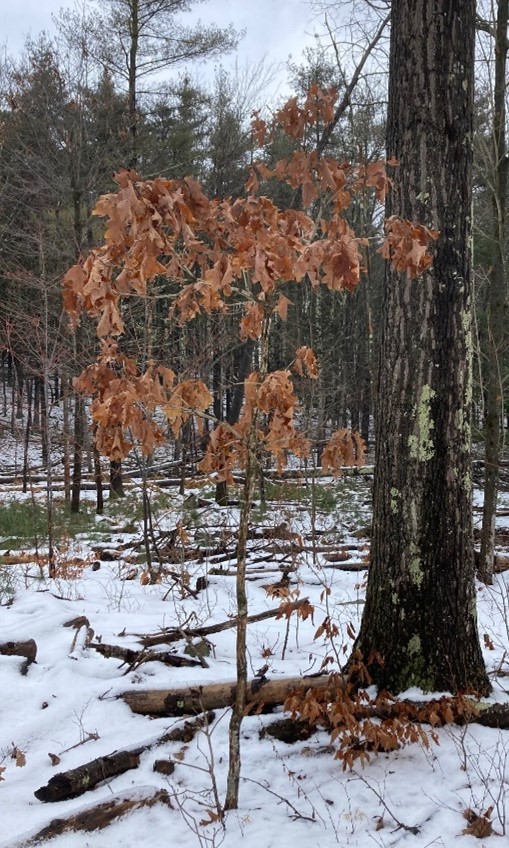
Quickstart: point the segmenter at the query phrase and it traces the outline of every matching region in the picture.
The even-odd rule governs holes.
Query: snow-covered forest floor
[[[1,848],[33,844],[30,840],[51,822],[116,799],[138,799],[141,803],[102,830],[69,832],[50,840],[56,848],[210,846],[268,848],[297,844],[303,848],[395,846],[509,845],[509,733],[472,724],[438,729],[439,745],[407,747],[372,759],[366,767],[344,772],[325,731],[289,745],[260,734],[275,715],[248,715],[243,723],[240,808],[220,822],[216,820],[217,800],[224,801],[227,766],[229,709],[221,709],[192,739],[160,741],[165,734],[184,725],[186,718],[150,717],[133,713],[121,693],[235,680],[235,631],[231,627],[204,638],[185,639],[156,647],[197,664],[176,668],[158,661],[139,663],[101,654],[97,644],[141,651],[140,637],[169,628],[194,628],[228,621],[235,613],[235,547],[238,508],[216,506],[210,484],[177,493],[177,488],[150,487],[155,537],[164,564],[162,582],[152,585],[142,578],[146,571],[140,489],[131,485],[124,500],[106,503],[104,516],[95,516],[93,491],[86,494],[84,514],[73,521],[62,519],[61,493],[55,488],[57,577],[49,579],[45,562],[44,485],[35,484],[23,495],[19,485],[0,481],[0,643],[36,641],[37,660],[23,669],[24,657],[0,655],[0,792],[2,815]],[[337,480],[319,479],[314,487],[300,483],[268,484],[266,508],[256,507],[248,566],[249,615],[279,606],[280,594],[309,599],[315,608],[313,620],[273,617],[248,625],[250,678],[264,665],[267,679],[317,674],[328,656],[331,671],[348,653],[362,611],[366,574],[363,563],[369,550],[370,475],[349,475]],[[509,571],[496,576],[493,587],[478,586],[479,630],[496,702],[509,701]],[[33,795],[54,776],[111,753],[144,747],[137,766],[70,800],[43,803]],[[5,433],[0,470],[5,480],[13,470],[15,442]],[[317,628],[327,614],[339,630],[333,645],[327,637],[314,638]],[[476,836],[466,833],[466,810],[487,818]],[[509,541],[509,518],[498,517],[500,552]],[[285,567],[288,583],[281,593],[276,586]],[[500,511],[509,513],[509,495],[501,495]],[[342,570],[352,562],[358,563],[358,571]],[[346,550],[341,562],[333,554]]]

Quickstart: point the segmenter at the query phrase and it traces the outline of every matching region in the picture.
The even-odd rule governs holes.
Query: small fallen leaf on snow
[[[489,635],[486,633],[484,633],[483,638],[484,643],[485,647],[489,650],[495,650],[495,647],[493,642]]]
[[[11,756],[15,761],[16,767],[24,767],[26,764],[26,759],[25,754],[21,750],[14,746],[12,751]]]
[[[469,808],[463,811],[463,816],[469,823],[467,827],[463,829],[462,834],[467,835],[471,835],[479,839],[487,837],[495,834],[490,818],[494,808],[491,806],[486,810],[484,814],[479,815]]]
[[[188,748],[187,744],[181,747],[181,748],[177,753],[173,754],[174,759],[178,760],[179,761],[183,761]]]
[[[200,826],[206,826],[217,822],[222,820],[223,815],[221,811],[216,811],[209,809],[206,810],[208,817],[203,819],[199,821]]]

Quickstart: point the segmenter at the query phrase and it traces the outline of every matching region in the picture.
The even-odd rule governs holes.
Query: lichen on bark
[[[434,444],[432,436],[434,428],[434,423],[431,412],[431,402],[436,393],[427,383],[422,388],[419,400],[414,411],[414,432],[409,435],[408,440],[409,453],[410,458],[422,461],[426,461],[432,459],[434,454]]]

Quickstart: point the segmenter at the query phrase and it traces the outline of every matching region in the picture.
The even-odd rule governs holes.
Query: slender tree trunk
[[[100,458],[98,451],[94,444],[93,450],[94,462],[94,476],[96,488],[96,512],[98,515],[102,515],[104,510],[104,500],[103,493],[102,476]]]
[[[137,139],[137,69],[139,26],[139,0],[131,0],[130,7],[130,41],[128,71],[128,109],[129,131],[131,139],[131,150],[130,167],[136,168],[138,160]]]
[[[16,396],[16,419],[23,419],[23,394],[24,378],[23,367],[20,361],[15,358],[16,387],[17,387]]]
[[[387,214],[417,221],[440,231],[431,271],[414,280],[390,266],[386,269],[378,382],[373,532],[366,604],[356,648],[361,652],[379,686],[398,692],[415,685],[427,691],[470,690],[486,692],[490,689],[483,663],[477,629],[472,526],[470,430],[471,398],[471,300],[470,229],[473,107],[475,0],[393,0],[391,37],[387,153],[399,163],[393,172],[394,186],[388,197]],[[374,660],[377,653],[383,658],[382,666]]]
[[[40,413],[41,435],[41,457],[42,465],[49,468],[50,460],[49,430],[48,413],[48,406],[49,392],[47,383],[48,379],[46,373],[43,378],[39,378],[40,384]]]
[[[110,460],[110,480],[109,484],[110,498],[124,497],[125,495],[123,484],[122,465],[120,461]]]
[[[214,359],[212,369],[212,379],[213,409],[214,417],[217,422],[223,421],[224,399],[224,371],[221,356],[221,351],[217,348],[214,352]],[[226,506],[228,502],[228,488],[225,480],[216,483],[215,490],[215,499],[216,503],[222,506]]]
[[[6,389],[7,385],[7,381],[8,365],[6,369],[6,365],[9,359],[9,355],[7,351],[2,351],[2,386],[3,408],[3,416],[6,417],[7,415],[7,393]]]
[[[64,498],[66,506],[69,507],[71,500],[71,482],[70,459],[70,412],[69,408],[70,386],[70,382],[66,372],[63,373],[61,382],[62,400],[63,436],[63,467],[64,489]]]
[[[80,503],[82,476],[85,415],[84,402],[83,397],[76,392],[74,396],[74,444],[71,493],[71,513],[78,513],[80,508]]]
[[[15,436],[16,432],[15,416],[16,398],[16,381],[15,374],[13,371],[13,377],[11,385],[11,399],[10,422],[10,431],[12,436]]]
[[[25,430],[23,468],[22,487],[23,493],[27,493],[29,470],[29,447],[31,430],[32,418],[33,381],[32,379],[27,382],[27,414]]]
[[[250,371],[254,346],[254,342],[248,338],[241,346],[239,350],[234,353],[234,384],[231,394],[231,401],[227,409],[226,420],[231,425],[237,424],[240,416],[244,395],[244,382]],[[216,371],[215,375],[217,382],[214,386],[214,415],[219,420],[223,420],[222,392],[223,388],[222,371]],[[225,481],[221,481],[216,484],[215,499],[219,505],[228,505],[228,488]]]
[[[253,410],[247,441],[247,454],[243,495],[239,524],[237,552],[236,595],[237,607],[236,656],[236,690],[229,728],[229,762],[225,803],[225,810],[238,809],[241,766],[240,731],[245,709],[248,684],[246,647],[248,616],[248,603],[246,589],[247,544],[253,499],[258,473],[258,432],[259,414],[256,406]],[[267,372],[268,360],[268,344],[270,324],[270,307],[265,318],[265,324],[260,344],[259,380],[262,382]]]
[[[47,470],[46,500],[47,520],[48,562],[49,577],[55,577],[54,519],[53,469],[51,459],[51,436],[47,411],[49,398],[49,375],[47,366],[45,366],[42,380],[41,393],[41,417],[42,431],[43,451],[46,455],[46,462],[43,454],[43,466],[45,463]]]
[[[483,516],[479,570],[479,578],[489,584],[493,582],[496,513],[498,493],[500,453],[503,435],[502,422],[504,413],[503,370],[503,360],[506,344],[505,326],[507,307],[506,254],[506,206],[508,163],[505,132],[506,112],[505,108],[507,53],[507,35],[509,11],[509,0],[498,0],[496,31],[494,108],[493,125],[493,173],[489,181],[492,186],[493,241],[488,294],[488,334],[484,432],[485,436],[485,468]]]
[[[34,389],[33,412],[33,422],[34,426],[38,428],[40,425],[40,379],[36,377],[34,380]]]

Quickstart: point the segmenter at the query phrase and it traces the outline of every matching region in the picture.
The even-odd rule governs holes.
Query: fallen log
[[[246,568],[246,579],[250,580],[264,579],[267,575],[276,574],[292,573],[296,571],[296,567],[287,564],[283,564],[279,567],[259,568]],[[238,573],[236,569],[210,568],[207,573],[211,576],[236,577]]]
[[[322,715],[315,726],[302,718],[288,718],[276,720],[262,728],[259,732],[259,739],[271,737],[289,744],[308,739],[320,730],[333,731],[333,725],[329,723],[326,716]],[[453,723],[457,724],[474,723],[487,727],[499,729],[509,729],[509,704],[495,704],[479,708],[479,712],[468,717],[464,716]],[[377,719],[385,721],[395,718],[401,720],[401,703],[408,703],[415,707],[426,707],[426,702],[418,703],[401,701],[389,706],[374,707],[369,705],[359,706],[355,709],[354,713],[356,720],[369,719]],[[423,720],[423,725],[427,722]]]
[[[199,730],[210,725],[215,720],[215,714],[212,710],[205,714],[197,716],[194,720],[183,722],[185,723],[165,733],[155,744],[160,745],[169,742],[182,742],[187,744],[193,740]],[[153,746],[147,744],[146,750]]]
[[[509,556],[505,555],[498,555],[498,554],[494,556],[494,568],[493,566],[494,573],[502,573],[509,570]]]
[[[163,630],[159,633],[154,635],[150,635],[130,634],[137,636],[140,640],[144,647],[150,647],[158,644],[176,641],[183,639],[202,638],[237,626],[237,617],[234,617],[224,622],[213,625],[190,629],[188,628],[172,628],[167,630]],[[291,613],[309,604],[309,598],[304,598],[294,602],[282,604],[278,607],[247,617],[247,623],[255,623],[277,616],[286,617]]]
[[[472,721],[483,726],[501,729],[509,729],[509,704],[493,704],[480,711],[479,715],[473,718]]]
[[[22,565],[31,564],[35,562],[37,558],[36,553],[28,554],[21,552],[13,554],[8,552],[0,556],[0,565]]]
[[[140,761],[140,751],[121,751],[94,759],[94,760],[74,769],[59,773],[51,778],[47,784],[34,792],[35,797],[44,803],[65,800],[80,796],[104,780],[121,774],[138,766]]]
[[[136,809],[149,808],[158,803],[164,803],[171,808],[170,796],[164,788],[145,795],[140,793],[139,788],[135,794],[123,793],[99,804],[79,810],[64,818],[56,818],[32,836],[27,839],[11,844],[11,848],[27,848],[66,833],[85,832],[92,832],[102,830],[108,826],[115,820]]]
[[[152,715],[179,716],[200,713],[206,710],[224,708],[232,705],[236,695],[236,682],[217,683],[162,690],[147,690],[131,692],[124,692],[121,696],[134,713]],[[299,677],[271,680],[264,678],[250,680],[247,689],[247,704],[254,709],[262,707],[268,709],[283,704],[290,693],[297,691],[304,692],[311,688],[316,689],[326,689],[331,686],[328,675]]]
[[[162,690],[146,690],[135,692],[125,692],[120,695],[134,713],[157,716],[179,716],[232,706],[236,696],[236,682],[226,682]],[[309,689],[329,690],[331,702],[347,683],[341,676],[317,675],[306,677],[284,678],[269,680],[265,678],[251,680],[247,685],[247,710],[254,711],[261,709],[268,711],[283,704],[291,693],[304,693]],[[509,704],[488,704],[483,703],[477,706],[477,712],[468,717],[462,716],[461,723],[476,723],[488,727],[509,730]],[[359,708],[359,718],[374,718],[385,719],[398,714],[398,702],[392,708],[382,707],[378,709],[369,705]],[[300,725],[296,729],[297,739],[301,730]],[[425,702],[418,704],[411,702],[414,706],[424,706]]]
[[[204,715],[200,715],[195,720],[186,722],[182,725],[167,732],[160,737],[132,748],[116,751],[111,754],[100,757],[86,763],[74,769],[59,773],[50,779],[47,785],[42,787],[34,792],[35,797],[42,802],[50,802],[66,800],[79,796],[92,789],[105,779],[117,776],[139,765],[141,754],[157,746],[171,742],[183,742],[188,743],[192,740],[199,730],[211,724],[215,717],[214,712],[210,711]]]
[[[493,572],[496,574],[502,573],[509,570],[509,555],[496,554],[493,558]],[[480,551],[475,550],[474,553],[476,567],[479,571],[481,563],[480,556]]]
[[[327,562],[322,564],[323,568],[348,572],[356,572],[361,571],[368,570],[369,566],[369,563],[364,561],[353,561],[349,562],[344,562],[340,563],[336,562]]]

